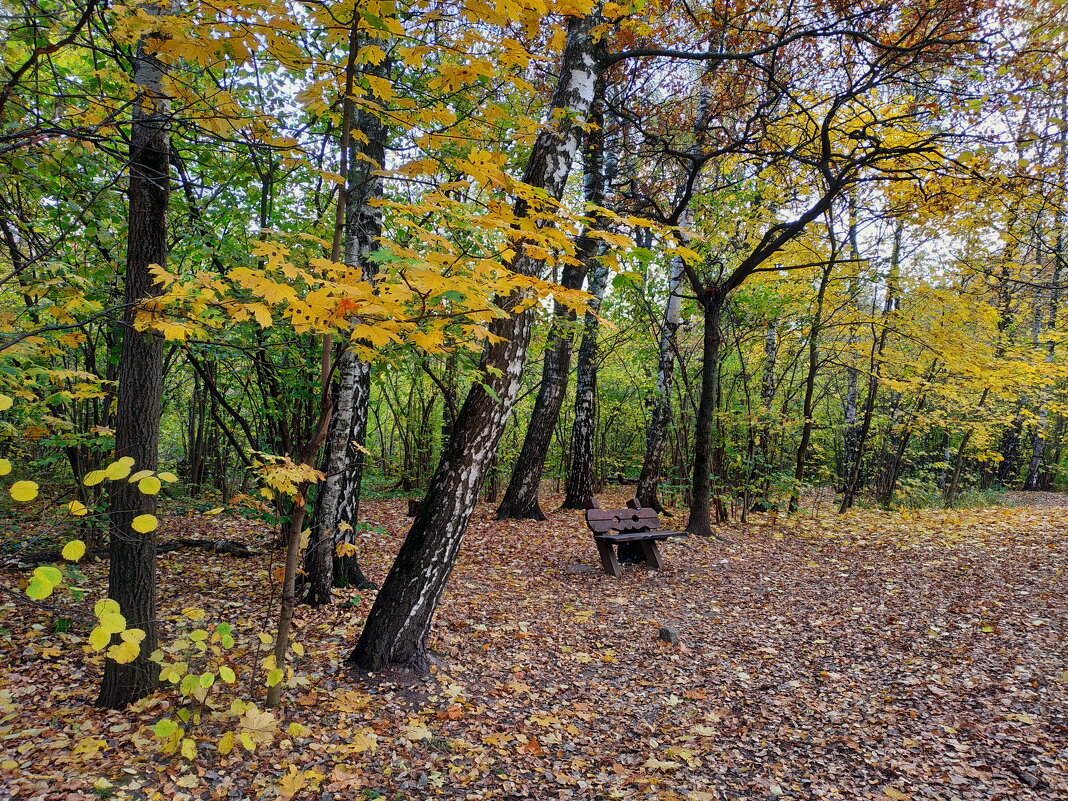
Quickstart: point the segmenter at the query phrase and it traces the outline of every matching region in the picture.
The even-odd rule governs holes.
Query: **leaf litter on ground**
[[[1001,508],[781,516],[761,515],[727,529],[730,543],[694,538],[666,545],[664,571],[628,566],[621,582],[602,573],[581,512],[553,511],[546,522],[498,521],[487,504],[477,510],[430,636],[438,660],[432,677],[411,681],[353,676],[344,666],[375,593],[345,589],[330,609],[299,608],[295,630],[307,653],[296,664],[307,684],[289,692],[278,732],[268,746],[220,755],[210,741],[210,725],[192,762],[146,749],[147,732],[171,703],[164,693],[122,713],[93,708],[100,658],[82,650],[82,631],[55,632],[49,615],[5,598],[0,608],[0,797],[27,799],[129,798],[134,799],[683,799],[694,801],[749,799],[1034,800],[1068,799],[1068,513],[1058,496],[1025,495],[1032,505]],[[186,608],[201,608],[241,630],[270,630],[279,555],[263,545],[267,535],[259,524],[224,516],[192,515],[168,519],[162,529],[242,540],[260,549],[250,561],[199,551],[176,551],[159,557],[163,637]],[[360,557],[370,577],[381,582],[407,527],[404,501],[371,501],[364,505],[365,522],[380,530],[362,539]],[[106,565],[84,565],[90,599],[105,591]],[[679,645],[660,641],[663,625],[679,631]],[[12,587],[25,577],[9,570],[3,580]]]

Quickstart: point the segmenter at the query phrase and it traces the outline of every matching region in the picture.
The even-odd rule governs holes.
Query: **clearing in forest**
[[[495,520],[490,506],[479,506],[430,635],[441,664],[431,680],[406,683],[357,681],[340,664],[354,644],[374,593],[343,590],[340,602],[326,610],[299,609],[296,636],[306,649],[296,674],[308,683],[288,693],[282,723],[268,745],[218,755],[210,720],[196,727],[197,759],[161,756],[147,728],[165,714],[174,695],[156,695],[126,713],[93,709],[100,658],[83,653],[84,630],[56,633],[50,615],[7,597],[0,622],[0,797],[27,799],[139,798],[462,799],[935,799],[1039,801],[1068,797],[1068,508],[1038,506],[788,518],[756,515],[752,524],[726,528],[731,544],[697,538],[665,546],[663,572],[628,567],[621,582],[603,574],[580,512],[554,512],[545,524]],[[245,632],[264,628],[278,555],[263,547],[261,527],[247,521],[195,515],[169,518],[163,538],[180,531],[241,539],[262,549],[252,561],[188,550],[160,558],[162,616],[171,629],[187,607],[197,607]],[[371,576],[380,582],[406,527],[401,501],[368,501],[365,520],[388,531],[364,538],[361,555]],[[101,596],[106,570],[102,563],[85,563],[90,598]],[[679,630],[680,645],[658,641],[661,625]]]

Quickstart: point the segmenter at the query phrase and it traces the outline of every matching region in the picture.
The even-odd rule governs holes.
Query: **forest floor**
[[[4,595],[0,608],[0,798],[335,799],[725,799],[1068,800],[1068,511],[1057,496],[1028,495],[1036,504],[1002,508],[810,515],[792,519],[756,514],[750,524],[724,527],[729,543],[695,538],[666,545],[663,572],[628,566],[621,582],[603,574],[580,512],[553,512],[547,522],[494,521],[491,506],[479,506],[436,619],[431,641],[441,663],[433,678],[405,685],[359,680],[343,668],[374,594],[345,589],[329,610],[299,610],[297,638],[307,649],[296,673],[310,681],[289,694],[272,743],[220,756],[212,745],[221,729],[209,720],[194,729],[200,752],[194,761],[161,755],[147,729],[173,705],[174,693],[160,693],[131,712],[105,712],[92,708],[101,659],[83,651],[84,630],[56,634],[49,615]],[[255,544],[263,554],[248,560],[188,550],[160,557],[162,620],[172,629],[186,607],[206,608],[209,620],[232,622],[239,642],[270,621],[271,573],[280,556],[263,545],[262,527],[242,519],[191,515],[167,519],[162,535],[223,536]],[[407,526],[400,500],[366,503],[366,522],[384,529],[363,539],[361,558],[371,577],[380,582]],[[105,565],[86,563],[90,601],[103,592]],[[678,646],[658,640],[661,625],[678,629]],[[15,589],[25,574],[4,572],[1,583]]]

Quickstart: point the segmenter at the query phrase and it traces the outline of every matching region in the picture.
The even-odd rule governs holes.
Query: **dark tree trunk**
[[[593,453],[593,440],[595,427],[597,368],[597,344],[599,329],[599,322],[596,315],[605,291],[609,272],[607,266],[598,261],[591,268],[588,290],[592,297],[590,308],[584,319],[584,331],[577,358],[575,412],[572,434],[572,452],[566,487],[566,495],[561,508],[574,509],[589,509],[594,496]]]
[[[368,586],[355,553],[337,554],[337,547],[342,541],[354,546],[364,460],[362,450],[367,434],[371,374],[370,365],[347,347],[335,368],[334,404],[321,468],[326,477],[318,489],[305,561],[308,587],[306,601],[316,607],[330,603],[332,586]],[[382,233],[382,211],[371,203],[384,195],[384,180],[375,171],[385,163],[386,127],[376,115],[347,101],[344,108],[351,121],[343,136],[348,150],[343,217],[344,263],[361,268],[363,281],[374,282],[375,264],[370,258]],[[378,65],[366,64],[364,72],[380,78],[389,78],[391,61],[384,58]],[[358,37],[353,35],[353,48],[358,47]],[[352,137],[351,131],[360,131],[361,137]]]
[[[788,505],[788,511],[793,514],[798,510],[801,486],[805,476],[805,468],[813,425],[813,403],[815,386],[819,363],[819,338],[822,328],[822,313],[826,290],[834,265],[833,261],[827,264],[821,276],[816,299],[814,316],[809,337],[808,371],[806,377],[803,404],[803,424],[801,436],[796,455],[794,482]]]
[[[566,392],[570,369],[573,333],[571,324],[575,314],[562,303],[554,302],[553,319],[545,351],[540,385],[526,431],[521,449],[497,513],[497,519],[546,519],[539,502],[539,486],[553,433]],[[568,264],[564,269],[562,284],[567,289],[580,289],[584,271]],[[595,249],[597,244],[590,242],[589,246]]]
[[[456,558],[483,479],[517,395],[532,322],[532,309],[493,322],[489,330],[501,339],[484,347],[482,366],[487,382],[473,384],[457,417],[451,437],[425,495],[421,508],[375,601],[363,631],[349,662],[360,669],[377,672],[393,664],[422,673],[430,668],[426,642],[432,618]],[[539,135],[532,150],[523,180],[531,186],[544,188],[550,197],[560,199],[594,98],[597,75],[593,31],[602,20],[598,12],[570,20],[559,82],[552,102],[554,124]],[[519,275],[537,275],[545,264],[526,254],[521,246],[511,266]],[[515,296],[499,301],[510,311],[523,298]],[[526,206],[520,202],[516,213],[526,214]]]
[[[675,336],[680,323],[681,307],[681,289],[684,273],[684,268],[681,257],[676,257],[672,262],[668,288],[669,292],[658,344],[658,366],[656,386],[650,420],[646,434],[645,453],[637,487],[636,496],[643,506],[652,508],[659,512],[664,511],[658,492],[662,469],[664,450],[672,415],[671,404],[671,389],[675,358]]]
[[[538,500],[538,491],[553,432],[567,393],[567,380],[571,365],[571,346],[575,316],[563,303],[555,302],[538,392],[516,464],[497,513],[498,520],[517,518],[546,519]],[[598,79],[591,114],[593,129],[587,136],[583,150],[585,165],[583,187],[586,204],[595,207],[604,206],[604,116],[602,112],[604,83]],[[608,222],[595,211],[591,230],[584,231],[576,243],[576,255],[580,265],[565,265],[562,283],[566,289],[579,289],[601,250],[601,242],[593,233],[602,229]]]
[[[939,359],[935,358],[928,373],[924,386],[911,419],[905,426],[900,435],[895,453],[888,467],[886,486],[882,502],[883,506],[889,510],[892,503],[904,461],[904,457],[913,434],[915,423],[925,407],[927,398],[927,388],[938,372]]]
[[[855,457],[845,484],[842,501],[838,513],[842,514],[849,510],[853,504],[860,485],[863,462],[874,414],[875,403],[879,387],[882,357],[890,330],[887,319],[894,307],[896,296],[896,288],[902,240],[904,229],[900,221],[895,228],[890,267],[887,284],[887,293],[883,308],[883,326],[878,335],[873,334],[873,341],[870,360],[870,376],[863,420],[857,437]]]
[[[538,498],[540,482],[551,440],[565,396],[570,369],[575,314],[563,304],[555,301],[552,324],[545,352],[541,382],[519,455],[497,513],[498,519],[525,518],[545,520]],[[586,203],[594,208],[603,206],[605,200],[604,177],[604,148],[603,81],[598,80],[591,112],[592,131],[587,135],[583,150],[585,159],[584,192]],[[595,261],[601,250],[601,242],[594,234],[608,223],[596,210],[590,230],[583,231],[576,244],[578,264],[564,266],[561,284],[568,289],[579,289],[591,267],[596,270]],[[589,315],[587,315],[582,346],[587,344]],[[586,369],[593,367],[593,354],[589,354]],[[592,343],[595,350],[596,335],[594,331]]]
[[[711,472],[713,465],[713,432],[718,396],[718,369],[722,342],[721,317],[727,293],[715,288],[705,292],[701,300],[704,320],[702,380],[694,444],[695,450],[690,511],[686,530],[694,535],[712,536],[711,503]]]
[[[158,449],[163,380],[163,340],[157,333],[135,331],[136,303],[160,293],[149,271],[150,264],[167,265],[167,210],[169,198],[169,139],[168,128],[169,104],[164,94],[165,68],[161,61],[149,53],[149,36],[139,42],[134,67],[134,81],[138,91],[133,104],[130,153],[129,206],[124,315],[115,422],[116,458],[132,458],[134,470],[155,470],[158,465]],[[140,628],[146,633],[137,658],[123,665],[107,658],[97,706],[119,710],[156,689],[159,667],[147,657],[156,649],[156,532],[138,533],[130,525],[135,516],[155,513],[156,496],[142,494],[135,483],[115,481],[110,484],[109,510],[110,528],[109,597],[117,602],[129,628]]]

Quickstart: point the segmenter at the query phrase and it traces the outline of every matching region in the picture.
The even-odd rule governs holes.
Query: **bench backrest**
[[[586,510],[586,523],[595,534],[603,534],[613,532],[627,532],[656,531],[660,529],[661,523],[657,514],[653,508],[646,508],[604,509],[595,508]]]

